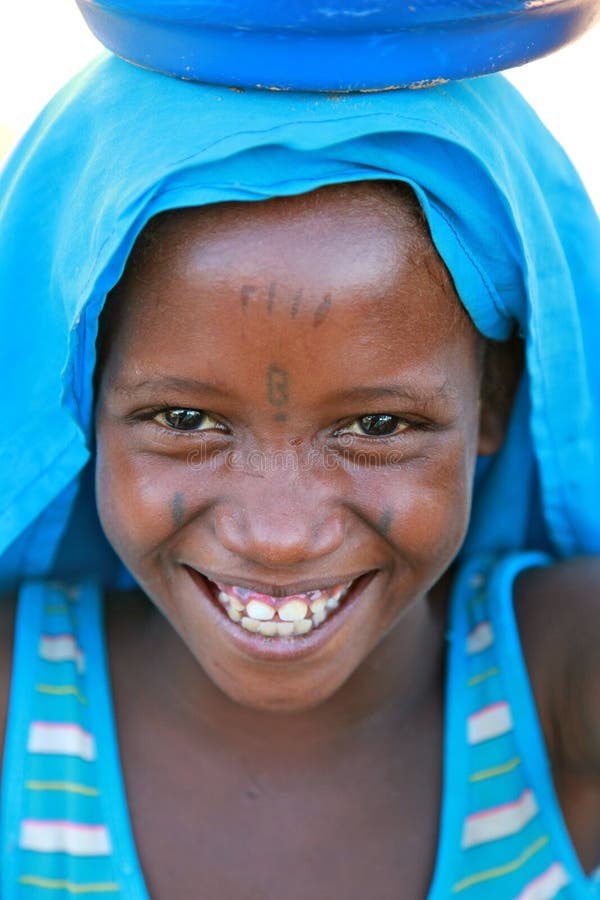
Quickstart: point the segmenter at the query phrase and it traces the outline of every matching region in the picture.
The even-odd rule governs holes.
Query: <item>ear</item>
[[[506,433],[507,421],[503,412],[482,397],[480,410],[479,431],[478,455],[483,456],[487,456],[492,455],[498,451],[502,445]]]
[[[486,340],[484,353],[481,386],[479,438],[478,455],[492,455],[499,450],[505,438],[514,398],[523,368],[524,360],[524,343],[516,334],[507,341],[501,342]]]

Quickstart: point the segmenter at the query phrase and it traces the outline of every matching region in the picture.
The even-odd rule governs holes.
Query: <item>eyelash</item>
[[[352,434],[357,437],[380,440],[393,438],[406,431],[418,427],[421,423],[411,422],[394,415],[387,413],[369,413],[356,418],[352,420],[344,426],[336,430],[335,436]],[[395,422],[394,429],[391,433],[371,435],[367,433],[357,431],[351,432],[350,427],[357,425],[367,419],[377,419],[377,418],[393,420]]]
[[[139,414],[135,414],[129,418],[135,422],[147,422],[156,426],[166,436],[177,439],[195,434],[216,431],[223,434],[226,430],[226,426],[214,417],[202,410],[189,407],[162,405],[145,411]],[[208,428],[177,429],[171,426],[167,423],[161,423],[156,420],[158,416],[176,412],[187,413],[197,413],[216,424]]]
[[[216,431],[222,433],[226,431],[226,427],[214,417],[202,410],[193,408],[168,406],[162,406],[146,411],[141,416],[135,417],[139,420],[153,422],[161,429],[164,434],[177,439],[182,437],[200,433]],[[334,437],[343,436],[350,436],[364,439],[381,441],[395,438],[406,431],[427,430],[430,426],[425,422],[415,420],[411,421],[388,413],[368,413],[351,420],[335,430]],[[178,429],[166,423],[156,421],[159,416],[177,412],[199,414],[216,424],[207,428]],[[350,430],[352,426],[360,426],[361,421],[379,418],[393,420],[395,429],[390,433],[376,435]]]

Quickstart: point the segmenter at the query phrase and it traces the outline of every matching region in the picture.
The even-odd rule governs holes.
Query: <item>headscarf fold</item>
[[[471,523],[462,553],[541,547],[561,556],[600,552],[600,228],[595,212],[565,154],[517,92],[499,75],[421,90],[348,95],[241,91],[180,81],[137,68],[105,54],[69,83],[45,109],[9,160],[0,180],[0,354],[5,411],[0,421],[0,579],[5,586],[26,575],[87,574],[107,584],[123,584],[123,575],[98,526],[93,497],[92,379],[98,316],[107,293],[118,280],[137,235],[152,216],[165,209],[234,200],[251,201],[306,192],[331,183],[387,178],[405,181],[414,188],[425,212],[434,241],[477,328],[490,339],[505,339],[516,327],[526,340],[526,366],[503,449],[478,465]]]

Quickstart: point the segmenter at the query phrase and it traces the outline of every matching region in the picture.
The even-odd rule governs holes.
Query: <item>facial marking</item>
[[[172,502],[171,509],[173,521],[176,527],[180,528],[183,524],[185,519],[185,512],[184,497],[183,493],[178,491],[173,497]]]
[[[323,223],[321,206],[314,210],[309,197],[282,200],[266,220],[259,205],[247,204],[232,208],[232,229],[207,229],[204,210],[199,211],[190,266],[188,213],[150,271],[159,302],[148,308],[146,291],[132,278],[122,309],[127,309],[103,377],[118,381],[138,366],[146,379],[159,368],[187,379],[223,383],[234,422],[253,409],[263,445],[278,449],[301,426],[308,460],[326,476],[326,496],[320,473],[290,487],[295,516],[281,516],[273,472],[247,466],[247,476],[231,478],[226,491],[243,527],[217,510],[224,492],[218,477],[195,478],[183,486],[180,445],[172,454],[136,452],[131,435],[105,405],[114,398],[105,388],[98,422],[98,473],[102,525],[116,551],[179,633],[217,687],[250,709],[305,710],[329,698],[357,672],[402,612],[421,600],[424,586],[431,584],[457,553],[467,526],[477,433],[478,373],[470,336],[455,326],[450,301],[425,266],[404,265],[406,251],[386,213],[338,202]],[[226,628],[219,629],[212,605],[204,610],[200,597],[192,596],[180,563],[195,533],[203,532],[197,564],[210,559],[218,570],[231,572],[233,582],[251,559],[268,580],[271,570],[286,581],[314,572],[314,579],[379,568],[390,575],[372,582],[375,603],[353,605],[339,639],[328,639],[294,667],[252,659],[231,646]],[[427,451],[422,463],[404,466],[401,477],[390,478],[386,467],[363,464],[326,469],[321,449],[329,447],[329,435],[321,425],[337,417],[337,398],[365,384],[411,381],[414,371],[427,385],[443,371],[456,399],[436,398],[431,415],[437,427],[422,432]],[[222,446],[246,461],[258,443],[248,427]],[[205,363],[195,351],[209,333],[213,356]],[[181,573],[182,589],[173,603],[170,573]],[[266,314],[269,284],[278,284],[272,315]],[[303,242],[315,223],[323,230],[322,240]],[[341,416],[348,407],[365,412],[371,405],[341,401]],[[210,235],[206,269],[199,269],[196,250],[204,252]],[[328,377],[306,365],[306,347]],[[366,262],[351,280],[348,272],[357,258]],[[371,315],[375,296],[387,315]],[[390,252],[401,253],[397,266],[389,266]],[[164,485],[149,497],[148,483]],[[214,302],[199,304],[198,295],[214,297]],[[184,357],[180,336],[189,336]],[[286,430],[275,420],[287,414]],[[415,444],[421,448],[421,432],[415,429]],[[273,347],[270,367],[265,345]],[[262,229],[256,245],[257,220]],[[344,263],[332,269],[332,258]],[[401,360],[393,348],[402,345]],[[314,327],[330,318],[326,328]]]
[[[329,313],[332,303],[330,294],[326,294],[323,298],[321,302],[315,311],[313,319],[313,326],[316,327],[320,325]]]
[[[270,282],[265,294],[265,289],[249,283],[243,284],[240,289],[240,305],[243,312],[247,311],[251,301],[261,294],[264,298],[267,313],[272,315],[278,298],[282,300],[282,289],[285,299],[289,304],[289,314],[291,319],[296,319],[302,304],[304,290],[300,289],[293,293],[287,294],[287,291],[275,282]],[[328,315],[332,305],[331,294],[326,294],[321,300],[313,315],[313,324],[316,328]]]
[[[245,284],[241,287],[240,296],[241,306],[244,313],[247,309],[249,301],[256,292],[256,286],[249,284]]]
[[[302,298],[303,293],[302,289],[296,293],[293,298],[292,303],[290,310],[290,318],[295,319],[299,310]]]
[[[287,405],[289,398],[289,376],[286,370],[274,365],[270,365],[266,371],[267,391],[268,399],[272,406],[277,407],[283,407]]]
[[[384,536],[388,536],[393,519],[393,510],[391,506],[386,506],[376,524],[377,531]]]

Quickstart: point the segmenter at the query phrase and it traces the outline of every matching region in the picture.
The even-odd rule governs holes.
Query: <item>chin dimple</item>
[[[230,619],[247,631],[267,637],[294,637],[306,635],[323,623],[337,608],[351,586],[353,581],[327,590],[316,590],[287,597],[273,597],[233,585],[218,584],[218,599]]]

